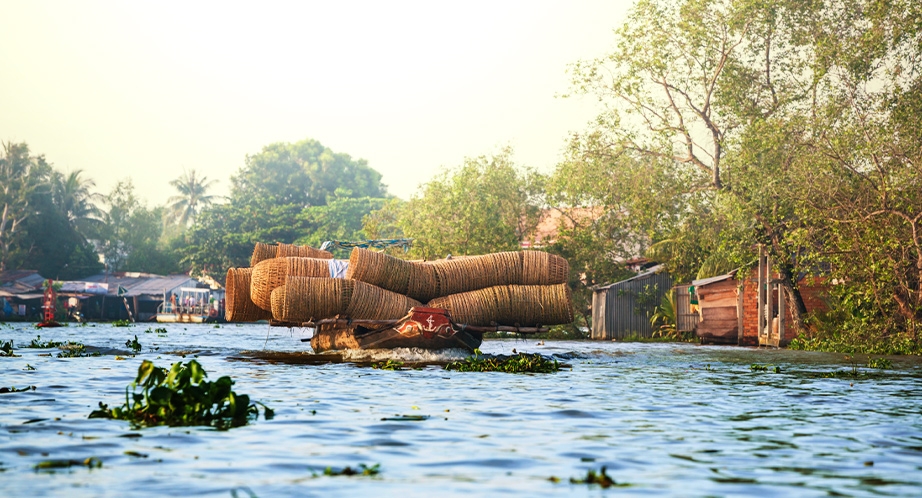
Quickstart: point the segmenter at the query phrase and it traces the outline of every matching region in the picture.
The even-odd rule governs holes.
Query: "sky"
[[[168,183],[190,169],[218,181],[212,193],[223,195],[230,190],[230,177],[242,167],[248,154],[255,154],[268,144],[313,138],[333,150],[363,160],[380,172],[389,192],[406,200],[444,168],[460,166],[465,158],[490,154],[509,145],[517,162],[549,173],[561,158],[569,133],[585,129],[601,107],[592,97],[560,98],[570,90],[568,64],[605,55],[614,45],[613,31],[624,21],[630,0],[504,1],[339,1],[181,2],[0,0],[0,141],[24,142],[62,171],[82,170],[105,194],[120,180],[131,178],[139,196],[153,208],[177,193]]]

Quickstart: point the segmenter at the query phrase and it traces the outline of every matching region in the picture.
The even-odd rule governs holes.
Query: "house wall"
[[[654,332],[649,320],[656,307],[660,305],[663,295],[673,287],[672,278],[664,272],[649,275],[614,284],[594,292],[593,301],[593,322],[591,338],[602,340],[622,339],[633,336],[651,338]]]
[[[741,345],[758,346],[758,297],[757,270],[753,270],[743,284],[743,332],[741,340]],[[828,310],[826,298],[828,291],[825,278],[816,277],[803,279],[797,284],[808,312]],[[793,326],[793,318],[790,305],[786,302],[786,322],[785,333],[780,342],[781,347],[787,344],[798,335]],[[779,278],[776,273],[772,278]],[[773,295],[773,301],[777,300]]]
[[[739,339],[738,300],[738,280],[729,278],[724,280],[697,287],[696,291],[698,298],[701,319],[697,326],[696,333],[703,343],[737,344]]]

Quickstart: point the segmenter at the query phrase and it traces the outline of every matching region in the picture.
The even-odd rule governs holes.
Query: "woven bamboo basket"
[[[251,299],[259,307],[267,311],[271,310],[271,294],[274,289],[285,284],[287,277],[295,276],[304,277],[330,277],[329,260],[303,257],[277,257],[260,262],[253,268],[250,286]]]
[[[321,259],[333,259],[333,254],[327,251],[318,249],[308,246],[302,246],[290,244],[279,243],[277,257],[307,257]]]
[[[420,302],[406,296],[360,281],[355,281],[351,299],[345,311],[346,316],[356,319],[381,320],[399,319],[406,315],[410,308],[421,305]]]
[[[539,251],[523,251],[522,278],[521,283],[525,285],[545,285],[567,283],[569,272],[568,260],[559,256]]]
[[[344,279],[323,278],[311,277],[288,277],[286,284],[272,290],[271,297],[272,316],[277,320],[285,322],[294,323],[331,318],[344,313],[351,299],[355,281]]]
[[[271,313],[258,307],[252,301],[250,295],[250,287],[252,268],[230,268],[227,273],[226,284],[226,302],[225,319],[229,322],[251,322],[271,318]]]
[[[278,251],[278,245],[271,245],[261,242],[257,242],[255,245],[254,250],[251,257],[250,266],[255,267],[260,262],[269,259],[277,257]]]
[[[463,324],[487,326],[491,324],[529,326],[565,324],[573,322],[573,307],[569,289],[566,284],[550,285],[507,285],[490,287],[483,289],[441,297],[428,302],[429,306],[448,309],[454,321]]]
[[[409,289],[409,280],[415,271],[412,263],[382,253],[360,248],[354,248],[350,256],[348,268],[345,277],[374,285],[393,292],[406,295]]]

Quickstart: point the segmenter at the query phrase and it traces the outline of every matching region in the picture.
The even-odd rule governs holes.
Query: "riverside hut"
[[[674,285],[673,279],[664,269],[662,265],[656,265],[633,277],[622,281],[594,288],[592,304],[592,323],[591,338],[601,340],[618,340],[633,337],[651,338],[654,332],[650,319],[655,309],[661,302],[663,297]]]

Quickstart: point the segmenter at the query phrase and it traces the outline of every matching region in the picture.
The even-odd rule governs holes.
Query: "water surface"
[[[591,495],[609,494],[687,496],[912,496],[922,494],[922,364],[915,358],[893,358],[893,368],[884,371],[866,368],[867,359],[834,354],[693,345],[581,342],[485,341],[484,353],[536,352],[554,356],[572,367],[555,374],[458,373],[431,366],[416,370],[382,371],[347,362],[314,365],[299,361],[265,361],[272,355],[296,359],[309,350],[307,330],[271,329],[264,325],[136,325],[122,329],[106,325],[37,330],[30,324],[0,325],[0,341],[13,339],[19,358],[0,358],[0,387],[36,386],[34,391],[0,394],[0,496],[129,496],[196,495],[233,496],[334,496]],[[224,374],[235,378],[235,390],[272,406],[277,417],[223,432],[201,427],[131,429],[127,422],[86,418],[99,402],[119,405],[143,358],[162,366],[195,357],[213,380]],[[58,349],[24,349],[39,333],[42,340],[79,341],[105,354],[99,357],[57,358]],[[606,490],[568,481],[604,467],[620,487]],[[322,476],[325,467],[338,468],[380,464],[380,475],[373,477]],[[35,470],[45,460],[81,460],[98,457],[103,467]],[[132,358],[124,343],[137,335],[144,351]],[[780,366],[781,373],[750,371],[752,363]],[[824,378],[831,371],[854,373],[861,374]],[[434,359],[416,351],[408,360]],[[405,415],[425,415],[424,420],[400,420]],[[144,332],[163,326],[168,333]]]

